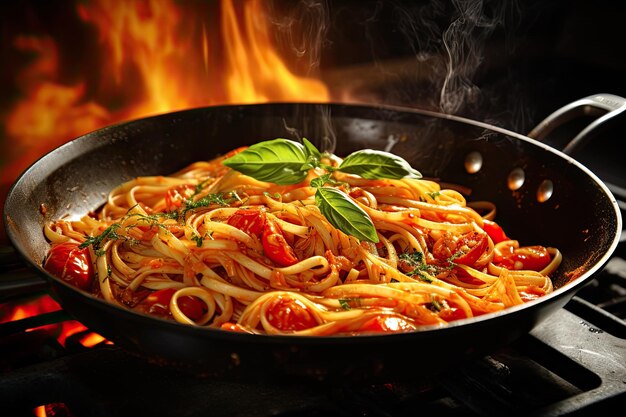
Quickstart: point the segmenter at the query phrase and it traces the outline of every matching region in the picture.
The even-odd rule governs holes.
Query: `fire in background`
[[[309,58],[310,50],[299,56],[286,54],[276,46],[276,33],[290,33],[283,21],[272,18],[265,6],[271,3],[255,0],[191,1],[155,0],[135,1],[94,0],[88,1],[36,2],[7,2],[5,15],[19,16],[15,23],[3,22],[3,63],[11,69],[3,71],[2,85],[8,86],[0,102],[1,138],[0,166],[3,187],[7,187],[29,165],[45,153],[74,138],[99,128],[122,121],[172,111],[201,106],[236,103],[260,103],[272,101],[328,101],[330,95],[325,85],[315,77],[315,67],[298,64]],[[315,19],[324,15],[313,10],[306,16]],[[298,74],[293,68],[307,67]]]

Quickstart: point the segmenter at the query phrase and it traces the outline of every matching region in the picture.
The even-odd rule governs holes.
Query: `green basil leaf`
[[[379,241],[374,225],[369,215],[354,202],[350,198],[350,197],[341,191],[333,188],[323,187],[325,188],[318,188],[315,195],[315,201],[321,212],[332,225],[338,229],[361,240],[366,240],[375,243]]]
[[[328,173],[312,179],[310,182],[310,186],[314,188],[321,188],[327,183],[329,179],[331,174],[329,173]]]
[[[349,173],[356,174],[366,179],[372,180],[381,179],[390,179],[413,178],[417,179],[422,178],[421,173],[410,166],[409,162],[398,156],[387,152],[368,149],[354,152],[344,159],[339,167],[339,171]]]
[[[302,166],[307,162],[307,149],[301,143],[281,138],[277,139],[256,143],[245,150],[223,161],[223,164],[231,168],[260,181],[270,182],[281,185],[297,184],[306,178],[308,170]]]
[[[315,158],[318,162],[322,157],[321,153],[308,139],[304,138],[302,138],[302,139],[304,146],[307,151],[308,156]]]

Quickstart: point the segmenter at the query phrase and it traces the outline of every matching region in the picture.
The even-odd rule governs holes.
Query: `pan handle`
[[[588,116],[599,116],[567,144],[562,150],[566,154],[571,155],[574,151],[582,146],[592,137],[592,133],[596,133],[607,121],[626,111],[626,99],[616,95],[603,93],[589,96],[573,102],[555,111],[536,126],[527,136],[538,140],[542,140],[557,127],[573,119],[583,115]]]

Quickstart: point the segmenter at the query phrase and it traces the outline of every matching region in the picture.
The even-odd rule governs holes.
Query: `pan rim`
[[[566,292],[571,292],[572,297],[578,289],[588,283],[592,277],[604,267],[620,242],[620,233],[616,233],[608,248],[600,259],[576,279],[546,295],[518,306],[508,307],[501,311],[455,321],[445,326],[432,325],[419,327],[416,331],[397,333],[315,336],[253,334],[230,332],[212,328],[186,325],[117,306],[77,288],[50,274],[28,254],[19,242],[15,228],[9,226],[12,221],[8,212],[20,184],[35,170],[41,170],[52,157],[82,144],[96,134],[141,122],[175,117],[180,114],[205,111],[207,109],[265,107],[269,105],[298,106],[312,107],[317,106],[332,108],[358,108],[366,110],[378,110],[432,117],[478,127],[529,143],[555,154],[580,170],[594,182],[608,198],[614,211],[617,232],[622,229],[623,221],[617,200],[603,181],[583,164],[563,152],[540,141],[510,130],[480,121],[459,116],[423,109],[384,104],[329,102],[287,102],[280,102],[245,104],[228,104],[198,107],[180,110],[118,122],[87,133],[69,141],[50,151],[35,161],[19,175],[9,189],[4,206],[4,226],[10,243],[27,264],[46,276],[48,280],[88,297],[92,301],[101,304],[103,308],[111,308],[134,317],[139,316],[151,320],[157,320],[161,324],[172,329],[185,329],[184,332],[191,332],[235,340],[242,342],[249,341],[253,343],[279,343],[292,342],[309,344],[330,343],[357,339],[367,343],[381,340],[426,337],[433,332],[455,332],[455,329],[481,325],[485,321],[496,320],[500,317],[511,316],[530,309],[537,305],[546,303],[555,298],[559,298]]]

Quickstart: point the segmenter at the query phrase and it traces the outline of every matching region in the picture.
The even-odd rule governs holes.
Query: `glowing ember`
[[[46,313],[50,313],[61,310],[60,306],[53,298],[48,295],[47,295],[13,306],[9,303],[3,304],[0,310],[0,324],[8,322],[20,320],[41,315]],[[25,331],[32,331],[38,329],[45,329],[47,333],[55,337],[62,346],[65,346],[67,338],[82,332],[86,332],[77,341],[86,347],[91,347],[105,341],[104,337],[90,331],[83,325],[76,321],[71,320],[28,329]]]

